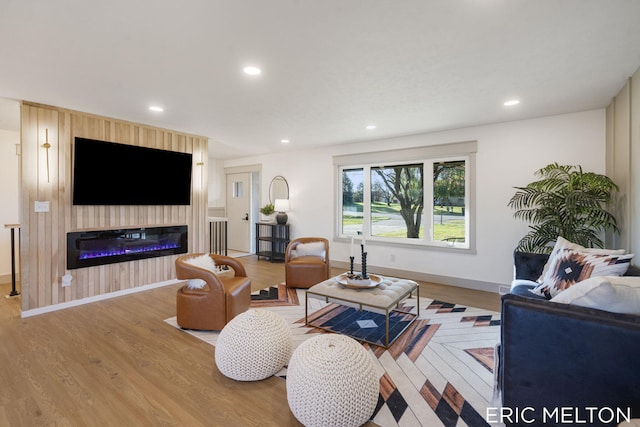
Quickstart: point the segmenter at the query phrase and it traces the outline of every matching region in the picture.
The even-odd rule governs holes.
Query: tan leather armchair
[[[303,237],[292,240],[288,245],[285,254],[285,274],[287,287],[300,288],[308,288],[329,278],[331,270],[330,266],[329,249],[329,244],[327,239],[319,237]],[[312,242],[322,242],[324,245],[324,257],[315,255],[299,254],[297,249],[300,244],[314,243]]]
[[[203,254],[189,254],[178,257],[175,262],[177,278],[181,280],[198,279],[204,280],[207,284],[201,289],[191,289],[185,285],[178,289],[176,300],[177,322],[180,327],[187,329],[210,330],[220,330],[232,319],[249,308],[251,299],[251,281],[247,276],[244,266],[236,259],[221,255],[209,254],[217,266],[227,265],[232,268],[235,274],[225,273],[218,275],[207,269],[190,264],[184,261]]]

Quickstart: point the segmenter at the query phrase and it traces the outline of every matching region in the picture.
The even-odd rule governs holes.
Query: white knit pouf
[[[294,352],[288,365],[286,384],[288,403],[295,417],[307,427],[320,426],[360,426],[369,420],[375,410],[379,393],[379,381],[373,360],[361,344],[347,336],[335,334],[323,334],[303,342]]]
[[[218,368],[226,377],[241,381],[252,381],[261,380],[275,374],[288,363],[292,352],[292,334],[288,324],[282,317],[270,311],[259,309],[251,309],[235,317],[221,331],[215,346],[215,361]]]

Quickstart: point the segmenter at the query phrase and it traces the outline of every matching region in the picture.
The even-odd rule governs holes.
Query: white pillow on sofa
[[[544,267],[542,275],[538,280],[539,285],[530,291],[535,294],[550,299],[579,282],[595,276],[623,276],[629,267],[634,254],[625,254],[623,249],[609,249],[587,248],[571,242],[559,236],[548,260]]]
[[[580,282],[592,277],[613,276],[623,276],[627,270],[634,255],[632,254],[616,255],[577,251],[569,248],[561,248],[549,262],[549,267],[540,284],[530,292],[550,299]]]
[[[324,261],[326,256],[325,251],[325,246],[324,242],[312,242],[308,243],[304,243],[298,244],[295,248],[296,253],[296,257],[303,256],[314,256],[321,257]]]
[[[613,276],[601,276],[587,279],[572,286],[551,299],[552,302],[571,304],[618,313],[625,313],[640,314],[640,277],[627,276],[623,277]]]
[[[547,262],[546,263],[540,276],[537,282],[541,283],[548,270],[551,263],[556,256],[564,249],[568,249],[573,251],[598,255],[620,255],[625,254],[626,250],[622,249],[590,248],[587,248],[575,243],[569,241],[561,236],[558,236],[556,242]]]

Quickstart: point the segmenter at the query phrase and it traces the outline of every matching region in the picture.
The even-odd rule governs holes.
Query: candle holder
[[[363,252],[362,255],[362,264],[361,275],[362,279],[369,279],[369,278],[367,274],[367,252]]]
[[[371,284],[371,280],[367,273],[367,252],[363,249],[365,249],[363,244],[361,244],[361,270],[359,274],[354,273],[354,260],[355,258],[352,254],[349,258],[350,262],[349,272],[345,274],[348,280],[351,284],[356,284],[360,285],[364,284],[369,285]]]

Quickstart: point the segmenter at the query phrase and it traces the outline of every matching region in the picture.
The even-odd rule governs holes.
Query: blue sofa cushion
[[[544,267],[549,257],[549,254],[540,254],[515,251],[514,252],[515,279],[537,281],[541,275]]]

